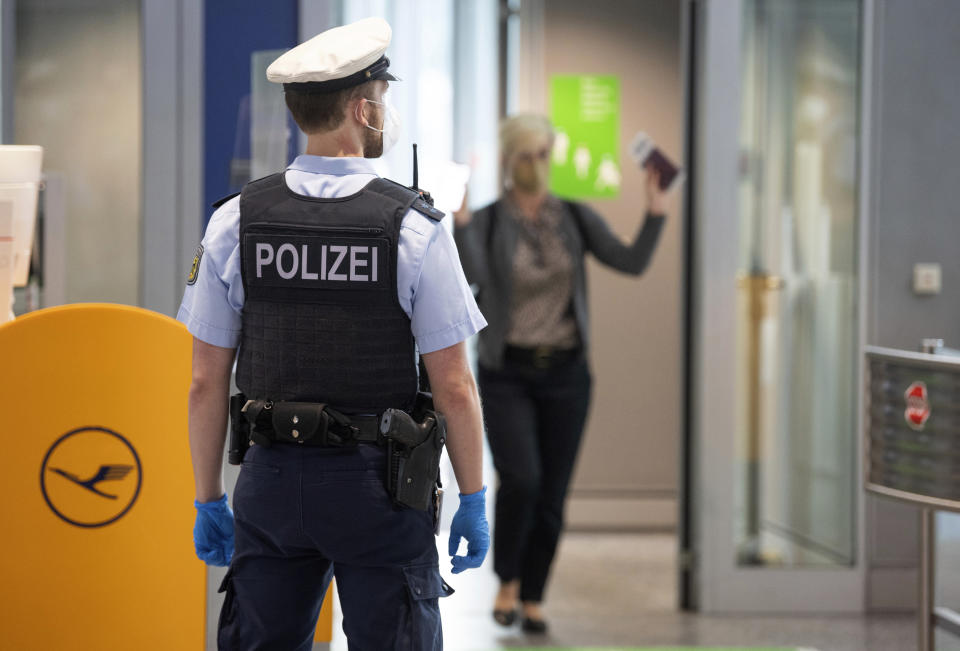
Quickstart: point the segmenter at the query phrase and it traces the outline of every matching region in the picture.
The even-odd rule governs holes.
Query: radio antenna
[[[418,163],[417,144],[413,142],[413,182],[412,189],[419,192],[418,183]]]

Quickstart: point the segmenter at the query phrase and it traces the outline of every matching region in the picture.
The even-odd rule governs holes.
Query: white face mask
[[[381,156],[385,155],[396,143],[399,138],[401,126],[398,114],[395,109],[389,101],[381,102],[367,99],[369,103],[376,104],[383,107],[383,119],[382,128],[378,129],[369,125],[364,125],[370,129],[382,133],[382,152]]]

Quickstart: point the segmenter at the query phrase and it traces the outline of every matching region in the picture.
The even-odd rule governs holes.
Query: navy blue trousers
[[[344,624],[350,651],[441,650],[442,638],[438,598],[454,592],[439,574],[432,513],[394,507],[384,486],[384,451],[365,444],[347,452],[277,443],[269,448],[256,445],[248,449],[234,493],[235,553],[220,591],[226,593],[219,620],[218,647],[225,651],[309,651],[321,605],[332,577],[336,576]]]

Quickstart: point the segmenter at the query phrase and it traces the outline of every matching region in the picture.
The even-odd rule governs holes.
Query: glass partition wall
[[[860,23],[860,0],[748,0],[744,3],[739,208],[740,229],[737,322],[736,493],[734,502],[736,563],[742,566],[849,566],[855,563],[858,338],[858,252],[857,201]]]
[[[474,208],[493,201],[497,194],[497,28],[498,6],[496,0],[457,2],[453,0],[351,0],[340,4],[343,23],[375,15],[385,18],[393,28],[393,37],[388,52],[392,71],[401,81],[390,84],[390,100],[399,113],[402,125],[398,142],[376,165],[382,175],[406,185],[413,181],[412,144],[417,142],[419,162],[419,187],[430,191],[438,209],[448,212],[459,209],[466,170],[456,164],[469,166],[469,203]]]
[[[43,169],[46,188],[41,210],[45,207],[37,233],[47,262],[39,301],[28,298],[29,292],[18,291],[17,313],[64,302],[103,301],[136,305],[138,301],[142,199],[142,45],[140,0],[18,0],[12,8],[3,10],[4,17],[15,23],[5,31],[12,34],[12,77],[6,90],[12,90],[13,128],[11,143],[44,146]]]

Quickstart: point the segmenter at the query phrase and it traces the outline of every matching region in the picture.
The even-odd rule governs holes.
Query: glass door
[[[752,566],[849,566],[855,563],[856,428],[857,310],[857,146],[859,59],[859,0],[749,0],[745,5],[741,139],[740,234],[737,389],[738,393],[737,443],[739,483],[736,498],[738,564]]]
[[[726,418],[697,434],[729,443],[701,477],[701,494],[709,493],[718,508],[702,510],[700,543],[705,610],[822,611],[859,610],[862,605],[862,561],[858,558],[860,510],[858,443],[860,316],[860,240],[858,186],[860,134],[861,0],[741,0],[737,189],[728,220],[737,233],[730,241],[723,264],[729,300],[715,314],[700,315],[701,322],[726,320],[726,342],[713,335],[711,345],[729,345],[732,352],[707,373],[727,383],[703,382],[701,391],[722,391],[727,399]],[[701,423],[709,421],[709,412],[701,413]]]

